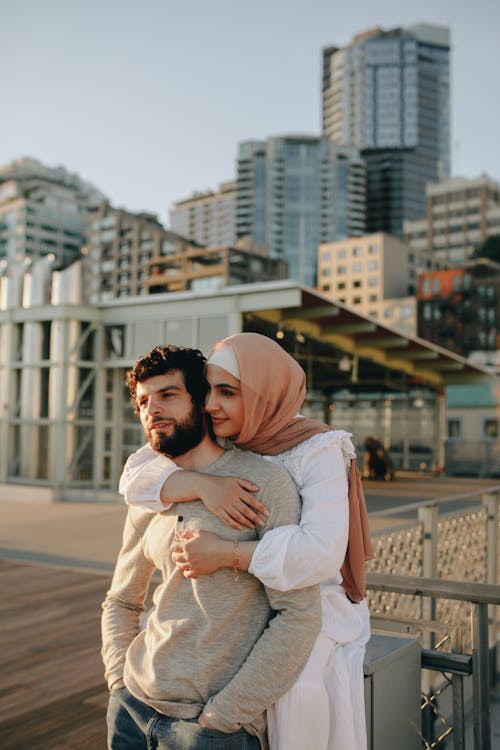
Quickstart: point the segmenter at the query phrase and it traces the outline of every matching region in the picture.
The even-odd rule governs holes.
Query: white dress
[[[267,586],[282,591],[320,583],[324,624],[303,673],[292,688],[268,711],[268,731],[271,750],[367,750],[364,702],[363,662],[366,644],[370,635],[369,612],[365,600],[359,604],[351,603],[342,589],[340,569],[344,560],[348,536],[348,467],[355,454],[350,434],[339,429],[315,435],[284,453],[264,458],[284,466],[294,479],[302,499],[301,524],[278,527],[266,533],[253,554],[249,570]],[[129,503],[148,507],[153,511],[165,509],[159,498],[160,487],[176,465],[167,458],[157,456],[148,445],[129,457],[120,481],[120,491]]]

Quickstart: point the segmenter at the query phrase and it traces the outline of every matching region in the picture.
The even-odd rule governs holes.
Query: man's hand
[[[198,717],[197,722],[202,726],[206,728],[212,729],[216,729],[215,727],[208,722],[202,712]]]

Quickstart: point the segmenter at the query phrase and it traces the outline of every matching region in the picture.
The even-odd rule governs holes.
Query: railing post
[[[418,519],[423,528],[422,561],[422,576],[428,578],[437,578],[437,542],[438,520],[438,506],[434,503],[418,508]],[[434,723],[435,715],[430,705],[422,712],[422,730],[425,736],[432,740],[434,739]],[[431,597],[422,597],[421,604],[421,618],[432,622],[435,618],[435,599]],[[433,690],[433,681],[431,672],[425,670],[422,675],[421,689],[429,699]],[[422,641],[425,648],[433,649],[434,643],[434,633],[424,630],[422,637]]]
[[[499,508],[500,493],[491,493],[482,493],[481,499],[486,515],[486,583],[497,584],[498,536]],[[497,608],[493,605],[488,605],[489,632],[490,660],[490,678],[494,684],[496,681],[496,624]]]
[[[475,750],[491,750],[490,704],[489,695],[490,686],[489,681],[488,613],[488,604],[474,604],[472,621],[473,655],[473,711],[474,733],[474,744]]]

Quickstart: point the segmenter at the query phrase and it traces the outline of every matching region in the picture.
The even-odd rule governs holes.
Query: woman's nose
[[[208,413],[215,411],[217,407],[216,398],[212,391],[211,392],[207,394],[207,396],[205,400],[205,408]]]

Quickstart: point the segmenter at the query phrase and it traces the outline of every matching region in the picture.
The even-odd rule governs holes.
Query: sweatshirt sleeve
[[[208,700],[203,713],[211,724],[222,731],[229,732],[234,731],[242,724],[249,723],[292,687],[302,671],[321,629],[321,608],[319,587],[314,586],[295,591],[279,591],[265,587],[270,606],[275,612],[267,627],[253,647],[239,671],[221,691]],[[264,490],[263,501],[272,511],[266,528],[284,523],[292,523],[298,521],[299,499],[295,486],[289,475],[280,472],[277,479],[273,479]]]
[[[140,616],[145,610],[144,604],[148,591],[149,583],[155,569],[154,565],[143,556],[140,528],[134,523],[133,516],[134,511],[130,508],[125,525],[122,544],[111,585],[102,606],[103,611],[101,623],[102,637],[102,648],[101,653],[105,668],[105,676],[109,688],[118,681],[122,679],[126,653],[130,644],[140,630]],[[151,518],[150,514],[135,511],[137,515],[141,514],[143,526]]]
[[[352,459],[356,455],[348,434],[344,432],[345,438],[339,439],[333,436],[314,442],[300,456],[300,466],[302,511],[299,525],[290,525],[269,531],[259,543],[253,555],[249,570],[266,585],[279,590],[296,589],[330,580],[338,576],[346,554],[349,522],[348,479],[344,453]]]
[[[124,466],[119,483],[119,491],[125,498],[127,504],[131,506],[138,506],[153,512],[161,512],[170,507],[171,504],[163,504],[161,498],[161,489],[164,483],[175,471],[182,470],[176,463],[166,456],[159,454],[147,444],[129,456]]]

